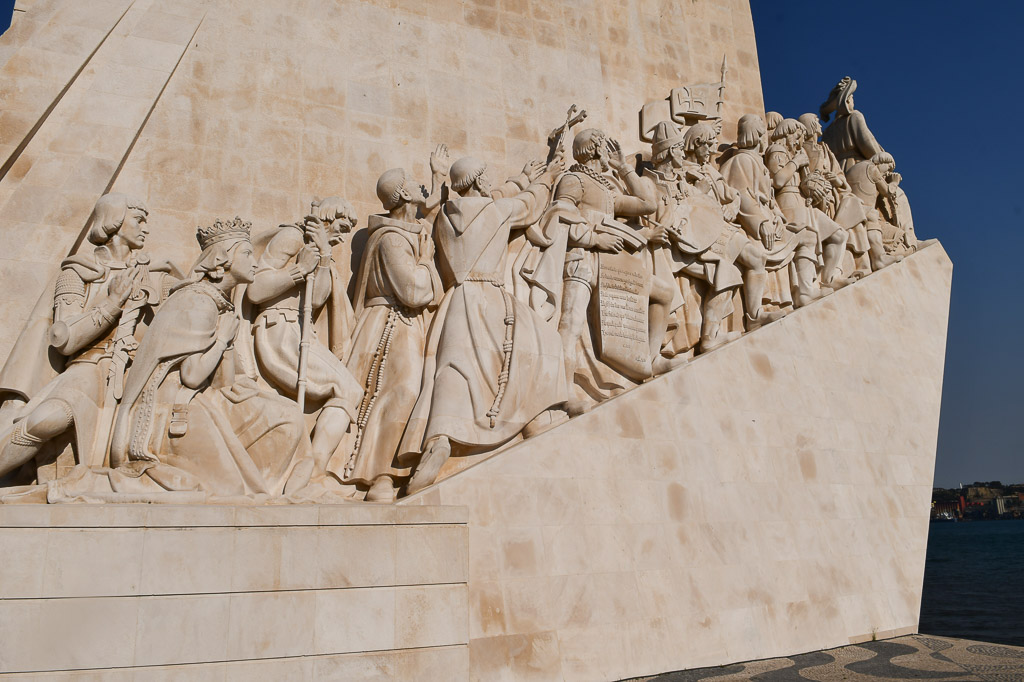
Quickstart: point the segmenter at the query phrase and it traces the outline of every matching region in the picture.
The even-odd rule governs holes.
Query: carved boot
[[[431,440],[425,449],[413,475],[407,487],[406,494],[410,495],[421,490],[434,483],[442,467],[451,454],[451,444],[447,436],[440,436]]]
[[[743,287],[745,314],[745,327],[748,332],[752,331],[764,325],[779,319],[786,314],[782,311],[765,311],[762,304],[764,291],[767,279],[767,272],[748,272],[744,278]]]
[[[823,245],[823,258],[822,283],[834,291],[843,288],[853,283],[858,277],[847,277],[843,275],[840,268],[846,245],[846,234],[842,233],[844,238]]]
[[[797,281],[794,296],[794,307],[800,308],[820,298],[833,292],[832,288],[820,286],[816,283],[817,274],[814,260],[804,257],[796,257],[795,262],[796,277]]]
[[[876,271],[902,260],[902,257],[887,254],[883,244],[880,232],[869,232],[869,240],[870,246],[869,253],[872,269]]]
[[[367,492],[365,499],[368,502],[385,503],[391,503],[395,501],[397,492],[393,479],[387,475],[381,475],[375,479],[372,485]]]

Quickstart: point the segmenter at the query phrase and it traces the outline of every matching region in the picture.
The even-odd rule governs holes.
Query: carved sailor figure
[[[559,181],[558,196],[579,193],[578,211],[586,221],[585,229],[576,228],[565,259],[565,272],[558,327],[565,352],[567,382],[574,392],[569,412],[581,412],[589,402],[606,398],[652,375],[654,359],[660,357],[660,346],[668,325],[668,317],[674,297],[669,273],[656,273],[648,242],[661,247],[668,243],[664,228],[656,226],[641,227],[636,221],[656,210],[656,197],[652,187],[643,182],[616,142],[599,129],[590,128],[580,131],[573,140],[572,151],[575,162]],[[596,319],[590,319],[591,301],[601,284],[602,268],[606,269],[607,283],[619,276],[632,281],[621,283],[646,301],[639,302],[640,308],[632,311],[616,308],[629,318],[642,318],[635,329],[626,329],[618,319],[612,328],[599,311]],[[598,308],[608,317],[612,307],[607,304]],[[612,260],[623,268],[614,274]],[[614,340],[606,333],[627,335]]]
[[[821,125],[817,115],[805,112],[798,120],[806,130],[803,148],[810,163],[801,171],[802,183],[816,175],[821,175],[823,191],[812,197],[812,204],[849,231],[850,238],[847,247],[853,255],[859,270],[865,273],[881,269],[897,260],[886,254],[882,240],[882,229],[876,220],[869,220],[868,209],[859,198],[852,193],[840,164],[828,145],[820,141]]]
[[[142,249],[148,234],[147,209],[141,201],[119,194],[106,194],[96,202],[87,236],[94,250],[66,258],[48,296],[44,295],[0,375],[0,385],[16,396],[6,412],[17,420],[8,424],[0,438],[0,477],[27,463],[50,446],[54,457],[71,441],[78,463],[97,467],[105,463],[114,409],[123,392],[125,374],[137,347],[141,328],[148,321],[177,270],[168,263],[154,264]],[[30,397],[28,405],[17,405]]]
[[[707,283],[701,337],[701,350],[707,352],[731,338],[721,328],[736,288],[743,284],[743,297],[747,329],[752,330],[781,316],[778,312],[769,313],[763,309],[762,301],[767,275],[765,268],[768,256],[762,243],[750,240],[742,230],[726,221],[735,219],[740,207],[740,194],[726,183],[719,172],[710,162],[718,136],[708,123],[696,123],[682,135],[672,122],[662,122],[655,132],[652,154],[653,167],[644,174],[656,187],[659,194],[659,206],[653,220],[667,228],[674,247],[670,252],[674,270],[687,285],[687,277],[695,277]]]
[[[761,150],[766,132],[764,121],[754,113],[741,116],[738,125],[737,151],[722,164],[721,173],[727,184],[740,192],[740,210],[736,218],[750,239],[759,241],[767,251],[766,268],[770,274],[769,283],[772,298],[784,307],[790,304],[800,307],[819,297],[822,293],[817,283],[817,237],[808,224],[787,224],[786,217],[776,204],[772,179],[764,163]],[[784,267],[793,262],[792,277]],[[793,295],[789,295],[791,279]]]
[[[520,434],[529,425],[551,420],[551,409],[566,402],[565,382],[559,381],[562,368],[561,343],[556,330],[503,286],[511,231],[537,222],[550,199],[552,181],[561,168],[561,157],[556,157],[536,182],[521,191],[514,185],[503,187],[502,198],[493,197],[485,162],[467,156],[453,163],[449,176],[454,195],[442,203],[435,224],[437,259],[446,290],[435,318],[427,348],[422,389],[402,441],[400,463],[405,464],[423,453],[406,491],[413,493],[434,481],[453,449],[466,453],[494,448]]]
[[[867,126],[863,113],[854,109],[854,94],[858,83],[847,75],[832,90],[826,100],[820,107],[819,112],[822,120],[828,122],[832,113],[836,113],[836,118],[822,133],[823,142],[830,148],[841,165],[844,172],[848,172],[857,162],[871,159],[876,154],[884,151]]]
[[[376,193],[387,213],[369,216],[366,243],[356,281],[355,294],[356,327],[347,366],[363,387],[364,395],[358,409],[354,438],[341,470],[334,472],[346,482],[368,487],[366,501],[393,501],[397,487],[409,477],[410,469],[397,463],[398,447],[421,388],[429,319],[428,310],[437,304],[443,292],[434,261],[431,218],[439,202],[441,186],[447,173],[447,148],[440,144],[430,159],[432,182],[430,194],[409,178],[405,169],[389,169],[377,180]],[[340,458],[336,455],[330,468],[336,469]]]
[[[323,473],[352,421],[356,420],[363,391],[341,359],[347,349],[352,327],[352,311],[343,280],[333,263],[332,250],[356,224],[355,211],[343,199],[332,197],[314,203],[306,219],[279,227],[260,257],[254,280],[247,288],[245,297],[259,308],[254,320],[255,356],[264,377],[287,396],[296,396],[304,385],[305,395],[321,409],[311,438],[319,475]],[[303,326],[317,321],[321,327],[303,337]],[[300,350],[305,345],[306,361],[300,372]],[[309,311],[310,319],[302,320],[305,311]]]

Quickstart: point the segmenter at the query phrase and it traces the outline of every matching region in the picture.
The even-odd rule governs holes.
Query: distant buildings
[[[1024,484],[1004,485],[998,481],[976,482],[968,486],[955,489],[933,488],[931,519],[935,521],[998,519],[1024,519]]]

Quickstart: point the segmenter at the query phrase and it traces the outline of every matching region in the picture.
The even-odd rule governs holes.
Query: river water
[[[921,633],[1024,646],[1024,521],[985,521],[934,523],[930,524],[919,629]]]

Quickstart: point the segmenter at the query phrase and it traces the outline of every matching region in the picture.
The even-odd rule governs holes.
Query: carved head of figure
[[[478,192],[480,196],[489,197],[491,188],[490,182],[487,173],[487,163],[473,157],[463,157],[452,164],[449,173],[452,189],[459,194],[464,196],[472,191]]]
[[[327,228],[328,240],[332,247],[344,241],[344,236],[352,231],[358,221],[356,212],[349,202],[340,197],[332,196],[311,203],[310,213],[309,217],[318,221]]]
[[[415,183],[408,182],[406,171],[400,168],[395,168],[384,172],[377,181],[376,188],[376,193],[384,209],[390,211],[409,203],[420,205],[424,204],[426,200],[426,189],[421,185],[417,187]],[[409,191],[411,186],[414,191]]]
[[[738,122],[737,133],[737,146],[741,149],[755,149],[762,145],[762,141],[766,134],[766,126],[761,117],[755,114],[746,114],[741,116]]]
[[[857,87],[857,82],[848,76],[844,76],[831,91],[825,102],[820,105],[819,112],[822,120],[828,122],[830,115],[834,112],[838,112],[839,115],[849,115],[854,109],[854,103],[853,94]]]
[[[717,136],[714,128],[710,124],[699,122],[689,128],[684,136],[683,144],[686,155],[688,159],[699,164],[703,165],[709,162],[713,153],[717,146]]]
[[[88,241],[96,245],[103,245],[114,240],[122,241],[131,250],[142,249],[149,231],[147,223],[148,211],[143,202],[120,193],[110,193],[100,197],[93,210],[90,228],[87,234]]]
[[[765,113],[765,121],[767,129],[767,132],[770,136],[778,126],[785,118],[779,113],[774,111],[770,111]]]
[[[684,138],[677,127],[672,121],[663,121],[658,123],[654,130],[652,144],[652,163],[657,167],[662,167],[666,164],[670,164],[674,168],[680,168],[685,157]]]
[[[225,290],[229,290],[237,284],[252,282],[255,276],[257,262],[250,238],[251,223],[237,217],[232,221],[222,221],[218,219],[210,226],[197,228],[196,237],[202,251],[192,269],[202,279],[206,279],[218,284]]]
[[[592,128],[581,130],[575,137],[572,146],[573,159],[579,164],[590,166],[601,172],[606,172],[610,169],[608,142],[608,136],[604,131]]]
[[[822,133],[821,123],[817,115],[810,113],[804,113],[797,119],[804,127],[806,131],[806,135],[805,140],[810,141],[817,141],[820,137]]]
[[[870,160],[884,176],[893,172],[895,168],[895,161],[891,154],[883,151],[875,154]]]
[[[776,128],[770,137],[773,142],[783,142],[788,151],[794,153],[802,147],[806,133],[806,128],[795,119],[784,119]]]

